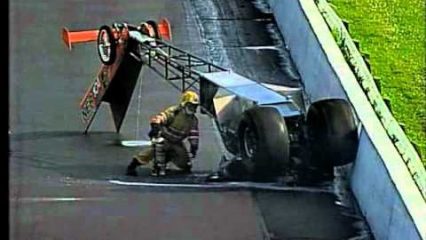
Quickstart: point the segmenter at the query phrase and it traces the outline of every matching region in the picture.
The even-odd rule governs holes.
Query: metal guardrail
[[[347,62],[356,76],[357,80],[367,97],[390,139],[398,151],[423,197],[426,201],[426,170],[422,163],[418,153],[408,138],[398,122],[396,121],[388,107],[388,104],[384,101],[373,77],[367,64],[354,41],[351,37],[345,24],[331,7],[326,0],[314,0],[321,14],[325,20]]]

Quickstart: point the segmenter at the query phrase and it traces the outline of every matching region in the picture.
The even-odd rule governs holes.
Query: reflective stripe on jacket
[[[151,122],[157,123],[162,125],[161,134],[164,138],[172,142],[180,142],[187,138],[191,146],[191,148],[196,150],[198,149],[199,139],[198,120],[195,115],[187,115],[180,106],[172,106],[161,112],[151,119]]]

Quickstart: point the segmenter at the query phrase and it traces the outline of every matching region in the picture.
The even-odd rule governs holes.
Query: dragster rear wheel
[[[240,148],[242,160],[248,171],[254,180],[268,180],[282,174],[289,161],[289,139],[286,124],[284,119],[275,108],[267,107],[256,107],[245,111],[239,130]]]
[[[116,42],[113,35],[112,29],[108,26],[104,25],[99,30],[98,36],[97,39],[97,48],[99,57],[102,63],[106,65],[110,65],[114,63],[116,58]]]
[[[324,100],[313,103],[309,108],[307,116],[307,121],[311,151],[310,165],[321,171],[321,172],[332,176],[333,172],[333,167],[347,164],[354,161],[356,157],[358,145],[358,140],[357,127],[350,106],[345,100],[339,99],[333,99],[329,100]]]

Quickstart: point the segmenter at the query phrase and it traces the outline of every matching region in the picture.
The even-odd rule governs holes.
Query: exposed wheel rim
[[[245,155],[251,160],[252,160],[257,149],[257,141],[256,136],[253,130],[252,130],[248,127],[246,128],[245,129],[243,135],[243,147]]]
[[[101,60],[104,62],[109,62],[111,58],[111,50],[112,52],[111,45],[111,40],[109,37],[107,30],[104,29],[100,31],[99,35],[100,35],[98,44],[98,48]]]

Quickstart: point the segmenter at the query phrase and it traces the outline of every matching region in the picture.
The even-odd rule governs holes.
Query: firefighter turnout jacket
[[[180,105],[176,105],[168,108],[156,115],[151,118],[151,124],[160,124],[160,134],[163,138],[172,143],[177,143],[182,141],[187,138],[190,144],[190,149],[191,153],[195,154],[198,149],[199,145],[199,138],[198,121],[197,117],[193,114],[186,114],[182,106]]]

